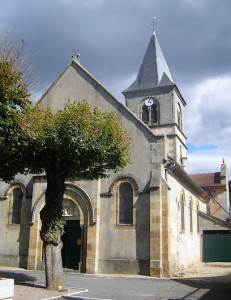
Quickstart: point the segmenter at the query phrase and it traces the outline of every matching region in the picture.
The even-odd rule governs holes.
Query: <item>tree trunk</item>
[[[47,188],[45,196],[45,205],[40,214],[41,219],[42,223],[42,227],[40,233],[41,238],[43,242],[44,257],[45,261],[46,285],[47,289],[55,290],[59,290],[63,288],[63,273],[61,253],[62,245],[61,237],[64,232],[64,227],[65,223],[62,219],[62,202],[65,189],[65,178],[60,175],[60,172],[46,172],[47,182]]]
[[[45,263],[45,268],[46,284],[46,288],[50,290],[62,290],[63,288],[63,271],[62,260],[61,256],[62,242],[61,242],[56,246],[50,243],[43,242],[43,246]]]

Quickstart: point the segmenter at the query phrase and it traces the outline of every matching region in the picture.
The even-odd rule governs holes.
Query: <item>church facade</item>
[[[66,183],[66,189],[63,201],[63,217],[66,221],[62,252],[63,266],[69,268],[89,273],[120,273],[141,274],[159,277],[169,277],[181,268],[198,263],[202,260],[202,244],[200,224],[200,215],[211,216],[210,204],[213,197],[195,178],[187,173],[187,149],[184,128],[184,110],[186,103],[175,83],[154,31],[152,35],[136,80],[124,91],[126,106],[120,102],[80,64],[76,55],[38,102],[41,106],[50,107],[54,110],[62,109],[66,100],[85,99],[93,106],[98,106],[106,111],[117,111],[120,122],[131,135],[131,163],[118,173],[111,173],[109,178],[92,181],[74,179]],[[32,269],[44,269],[41,239],[39,233],[41,226],[40,213],[45,201],[46,179],[44,175],[18,175],[13,184],[0,183],[0,265],[17,266]],[[228,210],[227,183],[226,167],[223,163],[223,188],[221,206]],[[225,219],[222,214],[217,217]],[[211,226],[214,220],[210,220]]]

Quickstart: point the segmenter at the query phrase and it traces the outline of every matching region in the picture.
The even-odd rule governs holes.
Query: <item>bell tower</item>
[[[167,150],[168,156],[184,167],[186,167],[187,154],[186,139],[184,131],[184,108],[186,103],[176,85],[173,78],[161,48],[154,31],[152,35],[136,79],[127,89],[122,92],[125,97],[126,105],[129,109],[151,129],[155,135],[165,135],[167,138]]]

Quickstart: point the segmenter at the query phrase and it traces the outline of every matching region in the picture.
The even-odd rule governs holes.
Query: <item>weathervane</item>
[[[155,30],[155,25],[157,24],[156,17],[153,17],[153,20],[151,24],[149,24],[153,26],[153,33]]]

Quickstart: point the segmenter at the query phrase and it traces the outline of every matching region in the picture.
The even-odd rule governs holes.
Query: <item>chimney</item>
[[[220,178],[220,182],[221,184],[225,184],[226,186],[227,180],[227,168],[224,160],[223,158],[223,163],[221,165]]]

